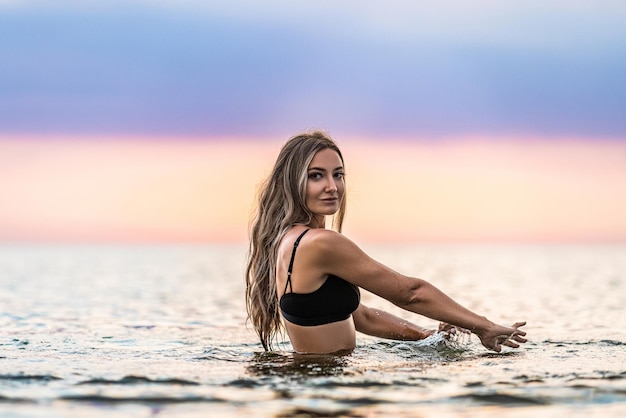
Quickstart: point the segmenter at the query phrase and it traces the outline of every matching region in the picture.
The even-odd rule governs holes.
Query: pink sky
[[[344,233],[355,238],[374,241],[556,241],[579,242],[626,241],[626,143],[622,141],[567,139],[541,141],[539,137],[504,140],[465,137],[434,141],[369,141],[356,138],[337,138],[346,158],[348,190],[348,212]],[[91,242],[244,242],[256,187],[270,169],[282,143],[241,138],[203,141],[180,138],[155,141],[137,138],[61,139],[4,136],[0,141],[0,241]]]

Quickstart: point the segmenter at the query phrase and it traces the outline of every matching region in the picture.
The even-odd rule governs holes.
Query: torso
[[[313,256],[311,247],[306,244],[315,236],[316,230],[310,230],[298,245],[291,275],[291,289],[288,285],[283,299],[287,282],[289,266],[296,240],[308,227],[296,226],[285,235],[279,248],[276,276],[278,297],[287,314],[295,314],[294,322],[284,321],[286,328],[295,351],[302,353],[329,353],[353,350],[356,340],[354,322],[350,314],[358,305],[358,288],[338,277],[325,274],[323,267],[312,262]],[[319,302],[319,296],[332,299],[332,295],[336,295],[342,300],[329,300],[329,305],[315,307]]]

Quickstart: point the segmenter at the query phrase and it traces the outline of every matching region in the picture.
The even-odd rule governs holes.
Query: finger
[[[520,337],[522,336],[516,335],[514,335],[510,338],[518,342],[523,343],[527,342],[527,339]]]
[[[522,321],[524,322],[518,322],[512,325],[513,326],[511,327],[516,329],[522,326],[526,325],[526,321]]]
[[[519,344],[517,344],[510,340],[506,340],[501,344],[512,348],[519,348]]]
[[[526,332],[517,330],[512,333],[511,333],[510,337],[517,336],[525,336],[526,334]]]
[[[446,323],[442,322],[441,324],[440,322],[439,329],[441,331],[447,331],[451,329],[456,328],[454,326],[448,323]]]

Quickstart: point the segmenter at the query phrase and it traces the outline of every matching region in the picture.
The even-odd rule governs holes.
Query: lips
[[[334,203],[338,201],[338,198],[326,198],[324,199],[320,199],[323,201],[327,203]]]

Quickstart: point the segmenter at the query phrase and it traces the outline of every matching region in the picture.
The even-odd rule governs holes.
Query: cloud
[[[317,125],[345,133],[407,136],[487,133],[501,135],[527,134],[625,137],[626,123],[621,114],[626,104],[626,31],[622,24],[626,8],[617,3],[548,2],[540,7],[526,2],[391,2],[381,6],[379,2],[299,2],[269,1],[248,3],[184,1],[89,2],[89,8],[81,2],[10,2],[0,3],[0,51],[5,58],[0,83],[0,127],[4,132],[111,133],[206,135],[275,134]]]

